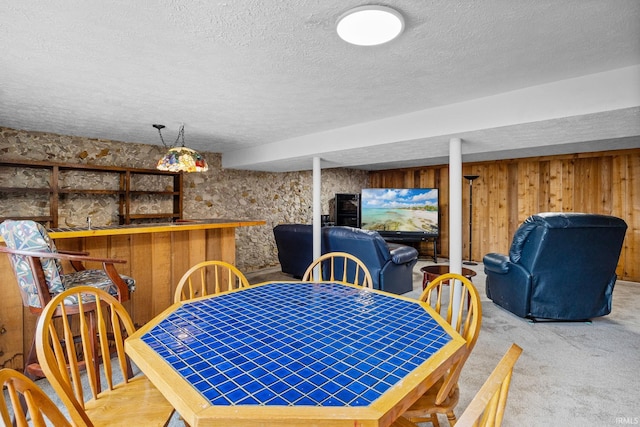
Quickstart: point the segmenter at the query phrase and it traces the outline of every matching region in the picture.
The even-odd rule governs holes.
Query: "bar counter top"
[[[72,228],[60,228],[48,229],[49,236],[54,239],[83,237],[102,236],[167,232],[179,231],[202,230],[235,227],[263,225],[267,223],[263,220],[214,219],[194,219],[190,220],[181,220],[170,223],[154,223],[123,225],[109,226],[76,227]]]

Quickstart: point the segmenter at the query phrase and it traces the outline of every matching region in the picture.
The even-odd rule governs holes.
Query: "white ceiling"
[[[173,142],[183,122],[187,145],[198,150],[223,153],[224,167],[276,171],[311,169],[313,156],[322,158],[324,167],[353,167],[370,170],[446,163],[450,137],[463,138],[463,161],[470,161],[640,147],[640,0],[391,0],[378,2],[401,11],[406,20],[406,31],[396,40],[378,47],[349,46],[335,35],[335,20],[347,9],[372,2],[365,0],[112,0],[7,0],[0,2],[0,126],[21,129],[152,144],[161,144],[153,123],[166,124],[165,140]]]

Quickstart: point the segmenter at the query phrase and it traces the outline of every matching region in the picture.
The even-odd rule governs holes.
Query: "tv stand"
[[[386,242],[393,243],[410,244],[419,243],[423,241],[427,242],[431,241],[433,246],[433,259],[434,263],[437,263],[437,237],[434,236],[432,237],[419,236],[411,235],[412,236],[399,234],[397,235],[381,235]]]

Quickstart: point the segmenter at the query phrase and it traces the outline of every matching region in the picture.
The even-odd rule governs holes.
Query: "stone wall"
[[[203,153],[209,164],[209,172],[185,174],[183,205],[183,218],[223,218],[267,221],[265,226],[237,228],[237,267],[246,272],[278,264],[276,247],[271,228],[280,223],[312,223],[312,171],[275,173],[222,169],[220,153]],[[152,169],[165,150],[160,146],[16,130],[0,127],[0,157],[4,160],[39,160],[65,163],[116,166]],[[60,205],[61,226],[81,226],[88,215],[94,225],[118,224],[116,197],[66,197],[65,203]],[[368,172],[348,169],[324,169],[322,173],[321,201],[323,214],[332,214],[334,193],[357,193],[369,183]],[[33,215],[39,209],[46,209],[46,200],[34,204],[32,198],[21,200],[0,195],[0,211],[3,216]],[[32,170],[8,171],[0,172],[0,186],[17,186],[16,180],[31,185],[39,179]],[[135,206],[138,212],[164,212],[172,210],[152,198]],[[83,184],[92,189],[98,184],[106,185],[103,173],[95,176],[83,176]],[[144,182],[141,186],[164,185]]]

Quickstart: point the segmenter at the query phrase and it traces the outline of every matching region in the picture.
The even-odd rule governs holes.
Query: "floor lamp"
[[[469,254],[468,261],[462,263],[468,265],[477,265],[477,263],[472,261],[472,216],[473,194],[473,181],[479,177],[478,175],[466,175],[463,177],[469,181],[470,194],[469,203]]]

